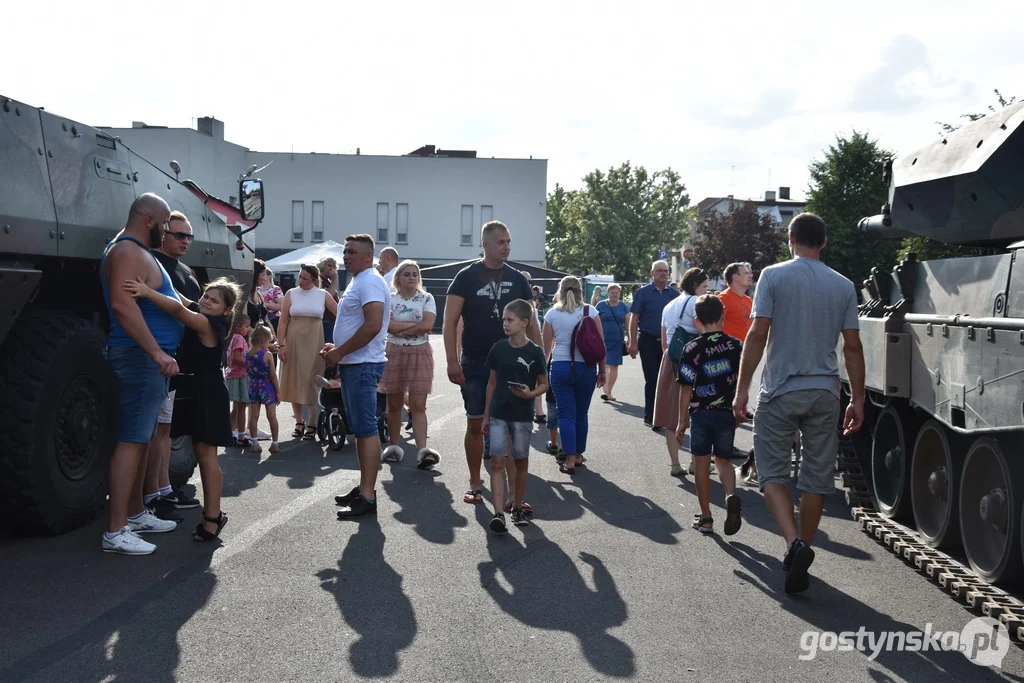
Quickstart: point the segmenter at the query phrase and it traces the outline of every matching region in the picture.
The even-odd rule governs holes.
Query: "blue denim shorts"
[[[483,418],[485,413],[486,399],[486,389],[490,373],[486,363],[486,359],[472,359],[464,357],[459,361],[465,377],[465,382],[461,389],[465,409],[467,417],[471,419]]]
[[[162,405],[167,397],[169,379],[160,375],[159,367],[146,352],[136,346],[108,347],[106,352],[107,358],[118,380],[119,394],[119,420],[118,443],[149,443],[154,434]]]
[[[492,417],[490,421],[489,434],[489,455],[493,457],[507,456],[511,453],[512,457],[517,460],[528,459],[533,426],[533,422],[511,422]],[[508,448],[511,443],[511,452]]]
[[[707,410],[698,412],[690,416],[690,427],[691,431],[690,446],[690,453],[699,456],[715,455],[715,457],[728,459],[733,457],[734,440],[736,427],[735,419],[731,410]]]
[[[341,382],[346,414],[350,428],[356,438],[364,438],[378,435],[377,420],[377,387],[384,371],[385,363],[338,364],[338,377]]]

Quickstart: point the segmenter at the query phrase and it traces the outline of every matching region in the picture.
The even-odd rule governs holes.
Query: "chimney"
[[[224,140],[224,123],[212,117],[200,117],[197,121],[197,131],[206,134],[217,140]]]
[[[779,199],[784,200],[790,200],[790,187],[779,187],[778,192]]]
[[[765,192],[765,202],[774,202],[776,199],[776,192],[770,190]]]
[[[132,128],[135,129],[142,129],[148,127],[146,126],[148,125],[143,122],[139,121],[133,121],[132,124]]]

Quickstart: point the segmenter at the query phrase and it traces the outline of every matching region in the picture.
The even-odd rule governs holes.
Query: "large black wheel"
[[[1005,454],[1002,441],[989,437],[979,437],[973,443],[967,453],[962,470],[960,486],[959,511],[963,545],[969,562],[975,573],[988,582],[1019,586],[1024,574],[1021,551],[1022,492],[1020,488],[1020,465],[1017,458]]]
[[[871,480],[880,513],[891,519],[908,519],[911,513],[910,472],[911,456],[919,425],[917,419],[907,410],[890,405],[880,411],[873,432]]]
[[[117,441],[118,415],[117,380],[104,356],[105,336],[93,323],[68,314],[51,311],[32,311],[21,316],[0,350],[0,415],[0,506],[2,523],[18,532],[57,534],[83,525],[92,519],[105,500],[107,464]]]
[[[968,447],[963,438],[937,420],[926,421],[919,432],[913,452],[911,468],[911,498],[916,526],[921,537],[930,546],[946,550],[957,550],[961,545],[959,510],[959,490],[963,461]]]
[[[173,488],[178,489],[185,485],[191,479],[197,466],[197,462],[194,451],[191,436],[181,436],[171,439],[171,452],[169,462],[169,479]]]

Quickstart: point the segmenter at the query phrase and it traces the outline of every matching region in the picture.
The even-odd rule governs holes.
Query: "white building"
[[[265,182],[266,214],[263,223],[245,238],[261,258],[270,258],[325,239],[341,242],[348,233],[370,233],[379,246],[394,246],[403,258],[412,258],[427,266],[480,257],[480,226],[493,219],[504,221],[512,231],[514,259],[538,266],[545,260],[546,160],[477,158],[476,152],[439,150],[427,145],[406,156],[258,152],[224,140],[224,123],[214,118],[198,118],[198,130],[160,127],[134,122],[132,128],[103,128],[163,170],[173,158],[182,166],[181,178],[196,181],[203,189],[236,205],[239,176],[251,168],[266,167],[254,175]]]

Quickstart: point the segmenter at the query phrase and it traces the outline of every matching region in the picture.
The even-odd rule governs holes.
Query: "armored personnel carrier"
[[[1024,578],[1022,551],[1024,492],[1024,106],[1022,102],[980,119],[915,152],[887,163],[884,174],[890,196],[880,215],[863,219],[859,226],[866,235],[882,238],[921,236],[949,244],[999,247],[1002,254],[918,261],[912,253],[890,272],[880,264],[864,284],[860,323],[865,355],[869,422],[854,444],[870,478],[879,510],[889,518],[911,522],[927,545],[965,555],[976,575],[991,583],[1015,584]]]
[[[182,184],[102,131],[0,95],[0,393],[0,523],[23,533],[58,533],[88,522],[105,499],[107,463],[117,439],[117,382],[103,355],[108,324],[97,267],[105,245],[125,224],[132,201],[143,192],[154,192],[188,216],[196,237],[186,259],[202,282],[224,275],[248,286],[252,277],[251,252],[242,241],[243,225],[229,227],[215,209],[231,214],[232,208],[188,181]],[[247,178],[240,183],[240,218],[258,223],[263,213],[262,182]]]

